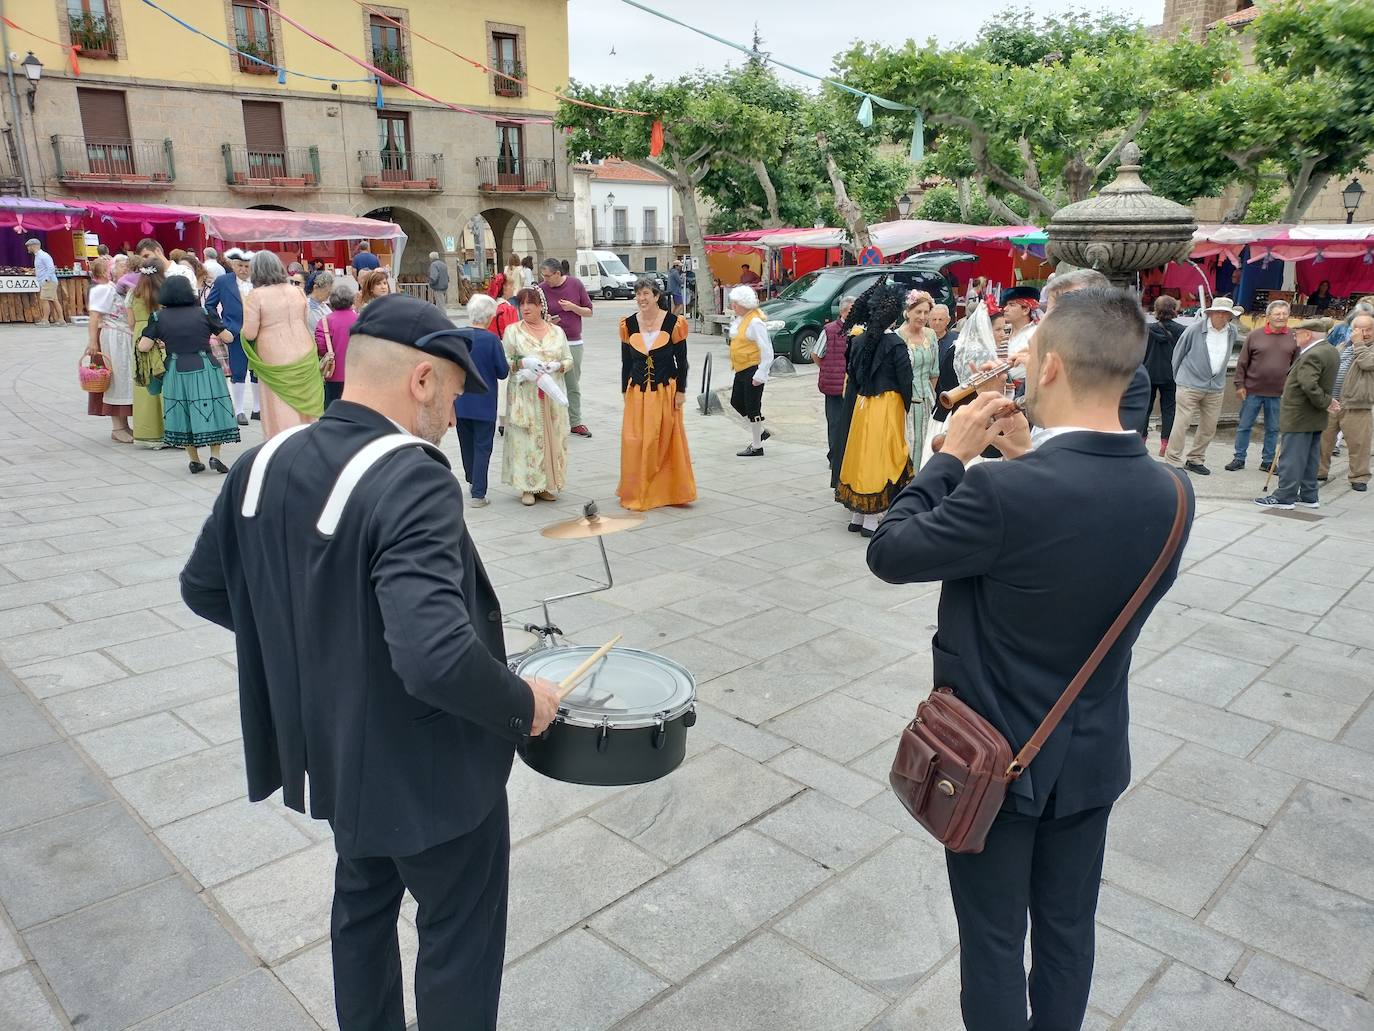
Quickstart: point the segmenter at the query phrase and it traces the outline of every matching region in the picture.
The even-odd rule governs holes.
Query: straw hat
[[[1208,307],[1203,309],[1204,313],[1223,312],[1230,314],[1237,317],[1244,313],[1244,309],[1238,305],[1234,305],[1231,298],[1226,296],[1216,296]]]

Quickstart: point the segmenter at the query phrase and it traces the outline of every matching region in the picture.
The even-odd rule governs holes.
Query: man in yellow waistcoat
[[[731,394],[731,407],[750,423],[752,442],[743,450],[736,454],[740,457],[755,457],[764,455],[762,444],[770,435],[764,428],[764,418],[761,412],[762,396],[774,355],[763,314],[760,310],[757,294],[749,285],[738,285],[729,292],[728,300],[735,317],[729,326],[730,356],[734,376]]]

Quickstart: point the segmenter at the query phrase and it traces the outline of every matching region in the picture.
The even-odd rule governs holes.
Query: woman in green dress
[[[133,431],[135,443],[147,449],[161,449],[164,445],[163,401],[158,394],[150,393],[150,384],[160,388],[160,381],[165,369],[163,352],[159,346],[147,351],[135,350],[133,401]],[[138,282],[130,292],[127,313],[133,340],[139,342],[152,315],[160,306],[158,298],[165,281],[164,263],[155,257],[144,262],[138,270]]]
[[[933,298],[926,291],[912,290],[907,296],[905,304],[905,322],[895,330],[907,345],[910,354],[913,373],[913,388],[910,412],[910,455],[915,471],[921,468],[929,420],[933,414],[939,370],[938,346],[934,331],[927,325],[933,308]]]

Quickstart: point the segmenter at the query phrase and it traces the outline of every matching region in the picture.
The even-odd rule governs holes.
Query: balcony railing
[[[372,51],[372,63],[383,72],[400,82],[408,82],[408,64],[406,56],[403,50],[387,48],[374,47]]]
[[[634,246],[636,242],[634,233],[627,229],[613,229],[611,233],[611,242],[612,246]]]
[[[24,195],[24,184],[18,152],[13,130],[5,128],[0,130],[0,195]]]
[[[156,140],[99,140],[76,136],[51,136],[58,180],[68,184],[136,189],[153,189],[164,188],[176,179],[172,143],[170,139]]]
[[[513,161],[502,157],[480,157],[476,159],[478,168],[478,187],[480,191],[500,193],[513,192],[540,193],[549,194],[555,191],[555,168],[553,159],[531,158]]]
[[[392,151],[360,151],[358,157],[361,168],[361,185],[364,190],[394,192],[440,192],[444,187],[443,154],[426,154]]]
[[[264,150],[226,143],[221,146],[225,167],[227,183],[232,187],[243,189],[317,189],[320,184],[320,166],[318,148],[314,146],[285,148],[280,150]]]
[[[524,95],[524,86],[522,80],[526,77],[521,63],[514,61],[502,60],[493,58],[492,66],[495,72],[494,81],[494,91],[497,96],[512,98],[517,98]]]
[[[644,246],[660,246],[666,244],[665,234],[661,230],[655,229],[645,229],[640,242]]]
[[[238,36],[236,40],[238,69],[243,73],[271,75],[276,74],[275,60],[270,43],[251,41],[243,36]]]
[[[116,39],[114,29],[108,18],[101,15],[84,12],[82,13],[69,13],[68,20],[71,44],[80,48],[80,56],[93,59],[110,59],[116,57]]]

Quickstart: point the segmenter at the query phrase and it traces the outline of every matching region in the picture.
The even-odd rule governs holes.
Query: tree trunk
[[[767,220],[762,228],[780,228],[783,224],[780,214],[777,193],[766,166],[761,159],[753,158],[748,163],[752,169],[764,193],[767,207]]]
[[[1224,214],[1221,220],[1223,224],[1238,224],[1243,222],[1257,189],[1257,182],[1246,182],[1243,186],[1235,201]]]
[[[957,196],[961,222],[968,224],[970,219],[971,198],[969,181],[967,177],[960,177],[957,181]]]
[[[1319,159],[1314,157],[1305,160],[1298,176],[1293,183],[1289,199],[1281,219],[1283,223],[1291,224],[1300,222],[1304,214],[1316,199],[1331,177],[1328,173],[1316,173],[1312,170]]]
[[[1002,220],[1004,224],[1011,226],[1023,224],[1023,219],[1018,213],[998,197],[988,193],[985,197],[990,214]]]
[[[827,134],[820,131],[817,135],[817,143],[821,151],[827,173],[830,179],[835,199],[836,209],[844,220],[852,241],[854,253],[856,257],[873,245],[870,230],[858,204],[849,198],[842,176],[834,159],[829,150]]]

